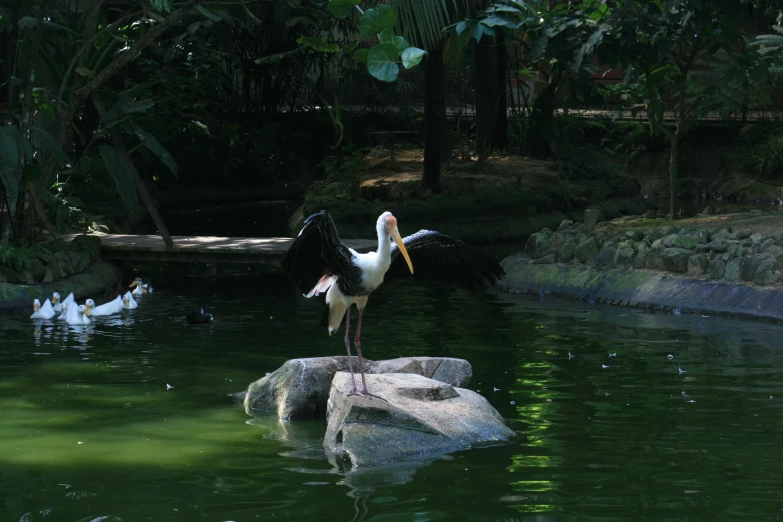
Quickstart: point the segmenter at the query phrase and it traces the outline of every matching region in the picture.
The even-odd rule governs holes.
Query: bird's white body
[[[61,308],[60,294],[58,292],[54,292],[52,295],[51,302],[52,302],[52,306],[55,312],[59,313],[62,311]]]
[[[79,305],[76,309],[69,305],[69,309],[73,310],[68,314],[68,318],[67,320],[69,325],[89,325],[91,321],[85,313],[87,311],[87,307],[84,305]]]
[[[326,287],[315,294],[327,289],[326,302],[329,307],[329,333],[331,334],[338,329],[346,311],[352,304],[356,304],[358,310],[362,311],[366,306],[369,295],[383,283],[384,277],[391,264],[391,246],[389,234],[386,230],[385,219],[390,213],[386,212],[379,217],[376,226],[378,237],[378,250],[365,253],[359,253],[352,249],[349,249],[352,255],[352,262],[361,269],[362,295],[356,296],[346,296],[340,290],[334,278],[329,278],[315,288]]]
[[[34,303],[34,313],[29,317],[32,319],[49,319],[54,318],[55,312],[49,299],[47,299],[42,306],[39,300],[35,298]]]
[[[91,316],[105,316],[120,313],[124,307],[123,298],[118,296],[118,297],[111,301],[97,307],[92,299],[88,299],[86,302],[86,307],[89,311]]]
[[[122,298],[123,306],[124,309],[134,309],[138,307],[138,304],[129,290]]]
[[[67,320],[67,306],[74,302],[75,305],[75,298],[73,293],[70,293],[60,304],[60,316],[58,316],[57,320]]]

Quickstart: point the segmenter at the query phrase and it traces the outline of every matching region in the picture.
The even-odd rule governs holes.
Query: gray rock
[[[638,242],[644,239],[645,235],[642,231],[638,230],[633,230],[635,231],[630,231],[626,232],[625,236],[629,239],[634,242]]]
[[[537,259],[551,253],[552,249],[550,238],[552,236],[542,231],[537,233],[531,234],[528,239],[525,246],[525,253],[533,259]]]
[[[715,280],[723,278],[726,267],[726,261],[719,259],[714,259],[709,262],[706,273],[708,278]]]
[[[701,216],[706,216],[715,215],[716,213],[716,209],[714,205],[709,205],[702,211]]]
[[[756,234],[752,234],[749,238],[753,244],[758,244],[762,242],[765,238],[764,234],[758,233],[754,233]]]
[[[723,280],[729,282],[736,282],[741,280],[740,273],[740,259],[733,259],[727,263],[724,271]]]
[[[557,232],[562,232],[567,230],[575,223],[571,220],[567,220],[568,219],[561,221],[561,222],[557,229]]]
[[[601,249],[595,257],[594,265],[598,267],[610,268],[614,266],[619,251],[620,250],[616,247],[611,246],[606,248]]]
[[[47,284],[53,282],[54,278],[52,272],[47,267],[45,270],[45,275],[43,279],[40,281],[44,284]]]
[[[555,263],[555,256],[552,254],[547,254],[532,261],[532,264],[551,264]]]
[[[692,255],[688,260],[687,273],[691,276],[700,276],[705,274],[709,261],[707,255],[703,253]]]
[[[51,272],[53,280],[57,280],[62,279],[65,275],[65,271],[60,267],[61,266],[52,260],[47,266],[47,271]]]
[[[376,374],[403,373],[416,374],[457,387],[464,387],[468,385],[472,377],[472,368],[469,362],[463,359],[442,357],[404,357],[395,359],[379,361],[366,365],[369,372]]]
[[[594,258],[598,251],[598,246],[595,238],[591,237],[578,245],[574,252],[574,258],[577,262],[592,264]]]
[[[735,239],[742,240],[748,238],[752,235],[751,231],[747,229],[743,229],[738,231],[734,233],[735,237]]]
[[[727,251],[729,244],[725,239],[714,239],[706,245],[710,250],[714,252],[718,252],[722,253]]]
[[[698,243],[703,244],[709,243],[711,239],[711,233],[707,230],[700,230],[695,232],[691,235]]]
[[[597,224],[605,219],[603,211],[601,208],[589,208],[585,210],[584,219],[584,223],[583,227],[585,231],[590,231],[594,230]]]
[[[637,253],[634,259],[634,268],[646,268],[647,265],[648,255],[650,251],[650,247],[646,243],[640,242],[635,246]]]
[[[693,249],[700,243],[694,237],[687,235],[679,235],[672,241],[671,246],[673,247],[689,249]]]
[[[326,405],[332,380],[336,372],[349,370],[347,356],[294,359],[288,361],[275,371],[249,385],[244,400],[245,411],[258,410],[276,412],[279,418],[285,420],[317,416],[323,416],[326,412]],[[460,359],[429,357],[414,357],[375,362],[365,359],[365,369],[367,373],[420,373],[429,378],[445,380],[449,384],[465,386],[473,375],[469,362]],[[359,380],[358,357],[352,357],[352,364]]]
[[[459,388],[414,374],[368,375],[368,386],[373,394],[386,400],[346,395],[350,388],[350,374],[339,371],[334,377],[328,402],[327,428],[323,444],[327,451],[348,459],[354,467],[370,466],[424,455],[439,454],[515,440],[518,436],[505,425],[501,416],[484,397],[470,390]]]
[[[638,251],[634,248],[623,247],[618,249],[619,250],[615,259],[615,266],[619,268],[635,268],[635,259]]]
[[[743,281],[754,281],[756,277],[756,273],[763,260],[761,257],[752,255],[745,255],[740,260],[740,276]]]
[[[688,260],[692,253],[690,250],[682,248],[665,248],[662,253],[662,259],[664,267],[666,270],[674,272],[683,273],[687,272],[688,268]]]
[[[670,234],[668,235],[663,237],[661,241],[664,247],[669,248],[673,247],[674,245],[675,240],[677,240],[680,236],[677,234]]]
[[[46,268],[44,264],[40,260],[36,259],[31,259],[29,270],[33,280],[37,282],[42,282],[46,275]]]
[[[665,270],[665,266],[663,262],[663,252],[665,249],[663,245],[654,245],[650,249],[647,256],[646,268],[650,269],[659,270]]]
[[[781,277],[779,265],[775,259],[766,259],[761,262],[757,268],[755,276],[754,283],[758,285],[771,285],[779,282]]]
[[[577,246],[575,242],[571,240],[568,240],[562,245],[558,251],[557,258],[559,262],[569,263],[573,259],[576,247]]]

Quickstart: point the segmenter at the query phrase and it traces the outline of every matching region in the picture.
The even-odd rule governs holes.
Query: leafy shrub
[[[746,126],[741,131],[738,145],[731,154],[731,158],[737,168],[750,175],[758,177],[767,181],[783,184],[783,122],[776,121],[774,122],[762,122]]]

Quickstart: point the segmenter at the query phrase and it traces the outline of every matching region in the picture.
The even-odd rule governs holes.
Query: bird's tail
[[[335,303],[330,303],[324,311],[321,322],[321,326],[328,326],[330,335],[339,330],[345,316],[346,306],[340,302]]]

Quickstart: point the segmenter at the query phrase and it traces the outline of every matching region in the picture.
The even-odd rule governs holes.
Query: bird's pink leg
[[[357,324],[356,333],[354,341],[359,359],[360,369],[362,379],[363,389],[359,394],[366,397],[374,397],[385,401],[385,399],[369,393],[367,388],[362,355],[361,352],[361,342],[360,333],[363,315],[363,309],[359,309],[359,318]]]
[[[348,356],[348,363],[351,375],[352,381],[352,389],[349,393],[349,395],[358,394],[358,393],[355,381],[354,372],[352,365],[352,357],[351,350],[349,333],[350,329],[350,305],[346,311],[345,338],[344,338]],[[360,317],[361,319],[361,312]]]

